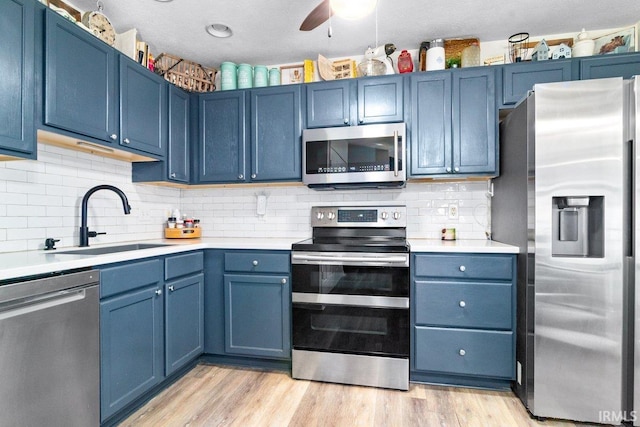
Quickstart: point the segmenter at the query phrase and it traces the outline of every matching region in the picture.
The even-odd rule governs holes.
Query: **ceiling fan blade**
[[[315,9],[310,12],[301,25],[300,28],[301,31],[310,31],[314,29],[329,19],[329,17],[334,14],[331,8],[330,0],[323,0]]]

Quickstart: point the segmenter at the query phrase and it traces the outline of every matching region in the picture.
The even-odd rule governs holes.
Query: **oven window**
[[[398,357],[408,357],[409,351],[409,309],[368,308],[364,307],[293,303],[293,348],[301,350],[338,352],[345,353]]]
[[[313,174],[339,172],[356,172],[389,171],[394,169],[394,140],[393,136],[384,137],[341,139],[306,142],[306,174]],[[399,150],[399,169],[402,170],[402,150]]]
[[[292,273],[293,292],[329,294],[341,294],[387,296],[399,296],[404,297],[408,296],[409,275],[409,269],[402,267],[381,267],[329,265],[293,264]]]

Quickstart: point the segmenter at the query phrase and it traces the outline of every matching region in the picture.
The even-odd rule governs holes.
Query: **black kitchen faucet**
[[[81,211],[81,223],[79,237],[79,247],[85,247],[89,246],[88,241],[90,237],[95,237],[99,234],[107,234],[103,232],[101,233],[94,231],[89,231],[87,224],[87,207],[90,196],[97,191],[102,190],[110,190],[118,194],[122,201],[124,210],[124,214],[130,214],[131,209],[126,196],[122,190],[114,186],[108,185],[98,185],[87,191],[82,200]]]

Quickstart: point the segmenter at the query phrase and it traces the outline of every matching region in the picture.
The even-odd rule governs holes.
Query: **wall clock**
[[[111,46],[113,46],[115,42],[115,38],[116,34],[114,29],[108,18],[102,13],[103,7],[102,3],[98,0],[97,4],[98,10],[85,12],[82,16],[82,23],[97,37]]]

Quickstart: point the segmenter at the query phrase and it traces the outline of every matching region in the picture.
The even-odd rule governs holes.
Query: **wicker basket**
[[[156,73],[162,76],[171,83],[183,89],[193,92],[213,92],[216,88],[214,82],[216,69],[203,67],[199,64],[168,54],[162,52],[155,60],[154,64]]]

